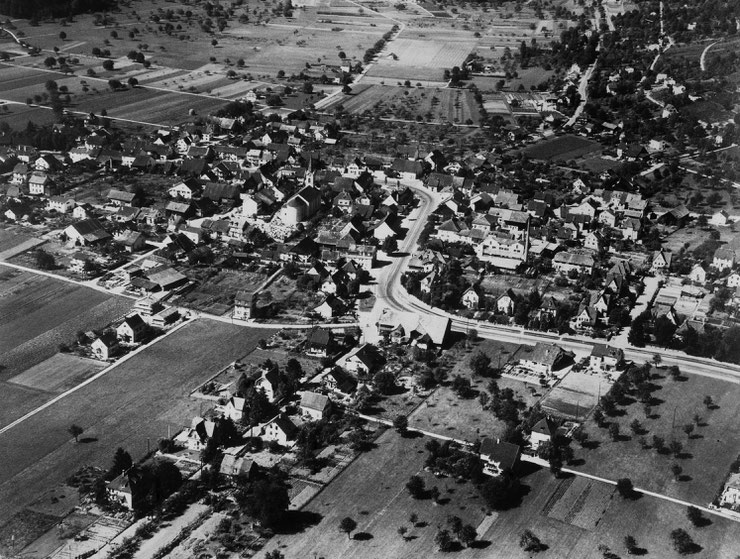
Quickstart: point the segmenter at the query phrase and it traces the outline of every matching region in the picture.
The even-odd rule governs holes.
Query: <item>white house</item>
[[[146,323],[139,314],[133,314],[133,315],[126,317],[116,330],[118,340],[128,343],[140,343],[146,335],[147,327]]]
[[[109,359],[116,354],[119,348],[118,341],[112,334],[104,334],[92,342],[91,349],[96,358],[104,361]]]
[[[511,289],[509,289],[497,299],[496,304],[498,312],[503,313],[510,316],[513,315],[516,301],[517,297]]]
[[[313,421],[317,421],[326,418],[331,408],[331,401],[327,396],[313,392],[304,392],[301,397],[300,405],[299,407],[302,415]]]
[[[466,308],[471,309],[479,309],[480,299],[479,288],[476,286],[471,286],[464,292],[461,299],[462,303]]]
[[[691,270],[688,276],[689,280],[695,283],[702,285],[706,284],[706,271],[701,264],[696,264]]]
[[[50,211],[54,211],[65,214],[71,211],[75,208],[75,200],[71,198],[67,198],[62,196],[54,196],[48,199],[47,208]]]
[[[614,348],[604,344],[595,344],[590,355],[589,363],[591,368],[602,371],[614,371],[620,368],[624,360],[624,351],[618,348]]]
[[[728,247],[724,246],[716,250],[713,256],[712,266],[721,272],[722,271],[733,267],[735,263],[735,251]]]

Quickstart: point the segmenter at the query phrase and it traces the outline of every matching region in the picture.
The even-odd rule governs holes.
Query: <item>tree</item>
[[[138,86],[138,81],[135,77],[131,76],[127,81],[129,87],[134,88]]]
[[[633,555],[637,553],[638,549],[637,543],[634,537],[630,535],[624,537],[624,544],[628,554]]]
[[[398,245],[397,241],[395,237],[389,236],[383,242],[381,247],[384,252],[389,255],[394,254],[398,249]]]
[[[393,422],[393,426],[399,434],[403,435],[407,432],[408,426],[408,420],[407,416],[403,414],[399,414],[394,418]]]
[[[642,432],[642,426],[639,421],[640,420],[634,419],[630,424],[630,428],[633,434],[637,435],[638,434]]]
[[[478,350],[470,356],[469,362],[470,368],[474,375],[485,376],[490,369],[491,361],[490,357],[482,351]]]
[[[211,45],[214,47],[216,47],[218,44],[218,40],[214,39],[211,41]]]
[[[707,409],[711,409],[714,407],[714,403],[712,397],[708,395],[706,395],[703,400],[703,403]]]
[[[56,263],[55,259],[53,255],[43,250],[38,249],[35,254],[36,265],[42,270],[48,270],[52,269],[56,267]]]
[[[50,56],[46,58],[45,57],[44,64],[46,67],[50,68],[55,66],[57,62],[55,58],[51,56]]]
[[[438,503],[441,495],[439,488],[437,486],[433,486],[430,490],[429,493],[434,503]]]
[[[59,39],[63,41],[67,38],[67,36],[66,32],[62,31],[59,34]]]
[[[425,493],[425,485],[423,480],[420,476],[416,475],[412,475],[409,479],[410,480],[406,483],[406,487],[410,495],[415,499],[419,499],[423,497]]]
[[[686,434],[688,439],[690,439],[693,432],[695,428],[695,426],[692,422],[688,424],[684,425],[683,430]]]
[[[477,532],[475,528],[469,524],[465,524],[461,529],[458,535],[460,542],[467,547],[471,547],[477,538]]]
[[[674,456],[677,457],[681,454],[682,448],[683,448],[681,443],[680,442],[676,440],[672,440],[669,445],[669,449]]]
[[[406,540],[406,535],[408,532],[408,528],[405,526],[400,526],[397,531],[398,534],[405,540]]]
[[[696,549],[696,545],[690,535],[683,529],[679,528],[672,531],[671,536],[674,548],[678,553],[682,555],[690,553]]]
[[[521,548],[528,552],[532,552],[536,553],[542,551],[546,548],[541,541],[532,531],[527,529],[520,536],[519,544]]]
[[[435,542],[438,547],[439,551],[446,552],[452,550],[453,541],[451,536],[448,530],[440,529],[435,535]]]
[[[94,47],[91,52],[93,56],[100,57],[102,53],[101,49],[98,47]]]
[[[625,499],[631,499],[635,496],[634,486],[629,478],[621,478],[616,482],[616,487],[619,494]]]
[[[253,482],[249,485],[237,491],[235,495],[237,502],[245,512],[259,521],[264,527],[271,528],[284,520],[290,501],[287,488],[281,479],[275,475]]]
[[[665,440],[661,437],[657,435],[653,435],[652,440],[652,445],[655,450],[660,453],[663,449],[664,448]]]
[[[619,439],[620,430],[619,428],[619,424],[615,422],[611,422],[609,426],[608,431],[612,440],[614,441],[618,441]]]
[[[350,517],[345,517],[340,521],[339,526],[339,530],[346,533],[349,539],[351,539],[350,535],[357,527],[357,522]]]
[[[129,453],[120,446],[116,451],[113,458],[113,462],[110,469],[109,468],[108,476],[112,479],[131,468],[133,464],[133,461]]]
[[[380,371],[373,376],[373,383],[376,389],[382,394],[392,394],[396,387],[395,376],[389,371]]]
[[[678,481],[680,478],[681,474],[683,470],[681,466],[679,464],[675,463],[671,466],[671,471],[673,475],[675,480]]]
[[[74,442],[78,442],[79,437],[82,433],[83,435],[84,430],[83,428],[76,424],[72,424],[68,429],[68,433],[72,435],[76,441]]]
[[[701,510],[694,506],[689,506],[687,510],[687,517],[694,527],[700,527],[704,525],[705,521],[703,516]]]
[[[108,71],[112,71],[114,68],[114,62],[111,60],[105,60],[102,65],[104,70]]]
[[[489,507],[494,510],[506,510],[518,505],[521,495],[521,487],[519,481],[509,470],[502,472],[502,475],[487,480],[481,485],[480,490],[481,495]]]
[[[604,423],[605,418],[603,413],[601,409],[600,408],[596,408],[593,413],[593,418],[595,423],[600,427],[602,427]]]

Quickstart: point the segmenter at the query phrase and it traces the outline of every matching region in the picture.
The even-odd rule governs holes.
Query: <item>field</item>
[[[355,114],[369,114],[378,115],[382,118],[409,120],[416,120],[420,118],[427,122],[446,123],[467,123],[476,125],[480,123],[480,113],[472,92],[466,89],[424,88],[406,88],[387,85],[359,85],[353,88],[353,94],[334,97],[329,103],[321,108],[327,110],[336,110],[340,104],[345,111]]]
[[[455,66],[461,66],[467,56],[475,46],[475,40],[471,41],[468,33],[465,39],[440,37],[430,34],[429,38],[420,39],[400,38],[393,40],[380,55],[377,61],[368,72],[368,76],[405,80],[416,80],[443,81],[443,73],[445,69],[450,69]]]
[[[6,380],[56,354],[59,344],[72,342],[78,330],[88,331],[101,328],[126,314],[133,304],[130,299],[112,296],[80,286],[36,274],[0,267],[0,348],[0,380]]]
[[[425,438],[403,439],[390,430],[378,439],[378,448],[360,456],[302,510],[320,518],[320,523],[297,534],[276,535],[256,557],[263,558],[266,552],[278,549],[287,556],[348,557],[355,559],[418,557],[431,557],[439,554],[433,540],[438,527],[444,527],[448,515],[455,515],[478,528],[478,542],[473,548],[459,549],[453,556],[462,558],[523,559],[531,556],[519,547],[519,536],[526,528],[531,530],[549,547],[542,557],[578,559],[592,559],[600,555],[597,549],[600,544],[606,544],[621,557],[626,556],[623,541],[625,535],[633,535],[650,556],[673,559],[680,557],[671,549],[669,532],[678,527],[686,529],[703,549],[702,557],[731,558],[740,545],[740,533],[733,522],[712,518],[711,524],[698,531],[688,523],[684,507],[645,496],[635,501],[626,501],[617,496],[612,486],[578,478],[555,479],[547,470],[523,467],[524,496],[520,506],[511,510],[486,514],[477,492],[469,483],[457,484],[446,478],[439,480],[422,471]],[[412,500],[403,486],[410,476],[417,473],[424,477],[427,487],[437,485],[449,502],[435,506],[428,500]],[[357,538],[350,539],[337,529],[339,520],[347,515],[358,521]],[[412,527],[407,519],[412,512],[417,514],[424,527]],[[405,542],[397,532],[399,526],[407,526],[410,538]]]
[[[5,260],[17,252],[23,250],[28,244],[35,244],[40,241],[36,238],[23,232],[20,227],[11,227],[0,229],[0,260]]]
[[[652,380],[660,388],[652,394],[655,399],[650,418],[646,418],[641,404],[634,403],[624,408],[626,414],[608,419],[619,424],[622,435],[617,443],[611,440],[605,429],[600,429],[592,422],[586,422],[586,429],[591,440],[598,442],[598,448],[578,451],[576,457],[585,460],[585,464],[578,469],[608,478],[630,477],[637,486],[703,505],[712,501],[720,489],[732,463],[740,452],[740,428],[737,419],[740,409],[740,386],[705,377],[684,374],[686,380],[677,382],[666,378]],[[683,449],[677,459],[669,453],[660,454],[654,448],[641,449],[638,440],[643,435],[650,443],[654,434],[663,437],[667,444],[674,439],[682,443]],[[693,414],[699,414],[701,422],[689,439],[683,430],[684,425],[692,423]],[[708,411],[702,403],[704,395],[710,395],[719,407]],[[645,431],[638,436],[631,433],[629,425],[636,418]],[[675,481],[671,469],[672,463],[678,463],[683,469],[681,480]]]
[[[571,135],[567,135],[556,138],[543,141],[528,147],[523,150],[526,155],[533,159],[564,161],[578,158],[590,153],[601,150],[601,146],[597,143],[581,137]]]
[[[582,372],[570,371],[547,395],[543,400],[542,405],[543,409],[553,412],[558,415],[577,419],[582,418],[596,405],[600,394],[606,393],[610,387],[610,382],[599,376]]]
[[[43,494],[61,483],[81,466],[89,464],[107,467],[116,448],[122,445],[137,460],[162,437],[186,424],[199,412],[199,403],[187,397],[189,392],[224,366],[252,350],[260,337],[267,337],[267,332],[257,329],[245,329],[214,321],[198,320],[179,329],[102,377],[0,435],[0,448],[13,449],[12,454],[0,463],[0,525],[18,513]],[[73,421],[86,429],[79,443],[75,444],[66,430]]]
[[[104,362],[84,358],[69,354],[58,353],[52,357],[11,378],[7,382],[38,390],[53,393],[61,393],[79,384],[106,366]]]

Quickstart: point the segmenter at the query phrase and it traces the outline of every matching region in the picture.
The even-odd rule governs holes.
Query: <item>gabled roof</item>
[[[519,446],[511,443],[498,441],[498,440],[486,437],[481,443],[480,450],[480,455],[485,459],[492,462],[498,463],[502,470],[512,469],[518,459],[520,450]]]
[[[327,396],[313,392],[308,391],[303,393],[301,397],[300,407],[312,410],[323,412],[330,406],[330,400]]]

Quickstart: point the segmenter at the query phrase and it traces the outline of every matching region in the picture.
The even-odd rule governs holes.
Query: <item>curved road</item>
[[[605,342],[583,336],[569,336],[526,330],[522,328],[501,326],[475,320],[469,320],[428,305],[409,294],[401,284],[401,277],[405,271],[428,217],[439,203],[439,195],[426,188],[409,184],[421,202],[416,214],[416,220],[398,250],[407,255],[394,258],[391,264],[382,269],[377,277],[377,288],[376,293],[378,304],[396,310],[420,313],[451,319],[452,329],[459,332],[465,332],[471,328],[475,328],[481,337],[517,343],[533,344],[539,342],[556,343],[568,351],[589,352],[593,346]],[[660,355],[663,365],[677,365],[688,372],[740,384],[740,366],[719,362],[713,359],[689,356],[681,352],[654,347],[644,348],[625,346],[623,350],[627,359],[635,361],[648,361],[656,354]]]

